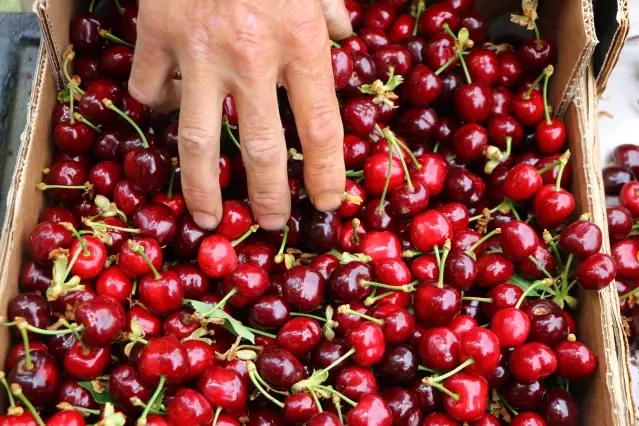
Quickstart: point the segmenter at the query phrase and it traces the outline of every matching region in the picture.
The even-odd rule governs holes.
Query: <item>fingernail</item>
[[[279,230],[283,228],[286,224],[288,220],[288,216],[277,214],[271,214],[267,215],[262,215],[258,217],[258,223],[262,229],[267,230]]]
[[[206,230],[211,230],[215,229],[218,224],[218,219],[213,215],[203,212],[194,211],[196,212],[192,212],[192,216],[197,225],[202,228]]]
[[[318,194],[314,196],[312,200],[313,204],[317,210],[322,211],[331,211],[337,209],[340,205],[342,201],[342,193],[331,191],[327,191]]]

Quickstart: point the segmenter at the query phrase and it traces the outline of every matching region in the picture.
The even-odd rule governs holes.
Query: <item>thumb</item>
[[[330,37],[334,40],[341,40],[349,37],[352,33],[352,27],[350,21],[349,15],[344,3],[344,0],[319,0],[322,7]]]

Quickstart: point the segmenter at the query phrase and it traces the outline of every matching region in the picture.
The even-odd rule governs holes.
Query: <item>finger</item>
[[[219,147],[222,107],[222,103],[225,93],[212,77],[213,73],[195,68],[186,68],[184,72],[183,93],[179,123],[178,134],[182,191],[189,209],[195,222],[201,227],[209,230],[215,228],[219,222],[222,212],[221,195],[219,185]]]
[[[352,28],[348,12],[346,8],[343,0],[320,0],[324,14],[330,37],[334,40],[341,40],[349,37],[352,33]]]
[[[180,98],[180,82],[174,81],[175,71],[175,64],[173,59],[166,50],[159,47],[155,41],[149,39],[149,35],[143,32],[139,32],[128,87],[129,93],[138,101],[155,109],[167,111],[173,111],[179,106]]]
[[[318,210],[325,211],[336,209],[341,203],[345,185],[345,169],[343,155],[343,128],[336,96],[332,72],[329,43],[320,43],[317,48],[308,49],[302,54],[306,56],[293,61],[284,71],[284,77],[302,146],[304,157],[304,174],[305,186],[312,202]]]
[[[281,229],[287,222],[290,212],[290,192],[288,187],[286,162],[287,158],[285,141],[278,109],[276,90],[276,75],[253,84],[249,83],[237,88],[234,92],[239,118],[240,142],[242,149],[242,156],[247,174],[247,180],[252,210],[260,226],[267,230]]]

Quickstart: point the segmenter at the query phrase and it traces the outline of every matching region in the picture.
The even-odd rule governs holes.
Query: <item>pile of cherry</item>
[[[126,91],[132,60],[137,10],[134,0],[109,1],[99,13],[88,10],[71,20],[72,46],[63,57],[69,86],[61,93],[51,121],[56,153],[39,186],[50,201],[28,239],[29,254],[19,278],[21,293],[10,300],[4,322],[15,337],[0,379],[7,394],[9,412],[0,418],[0,425],[173,425],[276,426],[293,424],[371,426],[500,425],[565,426],[578,424],[578,406],[569,391],[594,373],[598,359],[582,342],[573,317],[578,289],[601,290],[615,278],[615,261],[600,252],[603,234],[586,216],[576,217],[565,128],[547,106],[547,91],[557,53],[553,40],[540,37],[534,9],[513,17],[513,27],[528,27],[530,38],[508,40],[514,45],[486,43],[489,23],[470,0],[430,2],[401,0],[346,1],[355,33],[332,47],[335,81],[346,131],[344,150],[348,177],[342,206],[335,212],[316,212],[303,189],[303,159],[290,107],[282,91],[280,106],[290,154],[288,164],[293,211],[286,227],[277,233],[259,230],[251,214],[236,128],[240,124],[231,96],[224,101],[224,153],[220,161],[220,184],[224,191],[223,218],[214,233],[200,229],[188,213],[180,189],[176,114],[161,114],[135,101]],[[622,277],[637,279],[637,240],[624,240],[613,250]],[[639,207],[635,181],[622,189],[622,203],[636,215]]]
[[[604,188],[608,201],[607,216],[612,255],[617,267],[617,278],[616,285],[620,300],[620,306],[621,314],[628,320],[624,323],[626,331],[635,347],[639,337],[639,289],[639,238],[639,224],[637,220],[639,216],[639,182],[635,179],[639,171],[639,145],[625,144],[617,147],[614,152],[614,164],[603,169]]]

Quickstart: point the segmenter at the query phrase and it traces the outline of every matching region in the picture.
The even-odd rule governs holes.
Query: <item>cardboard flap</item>
[[[593,58],[594,74],[596,78],[596,94],[601,95],[604,91],[609,78],[618,60],[622,48],[628,35],[630,27],[629,10],[628,0],[620,0],[606,1],[598,0],[594,2],[595,14],[595,23],[597,36],[601,42],[595,50]]]

